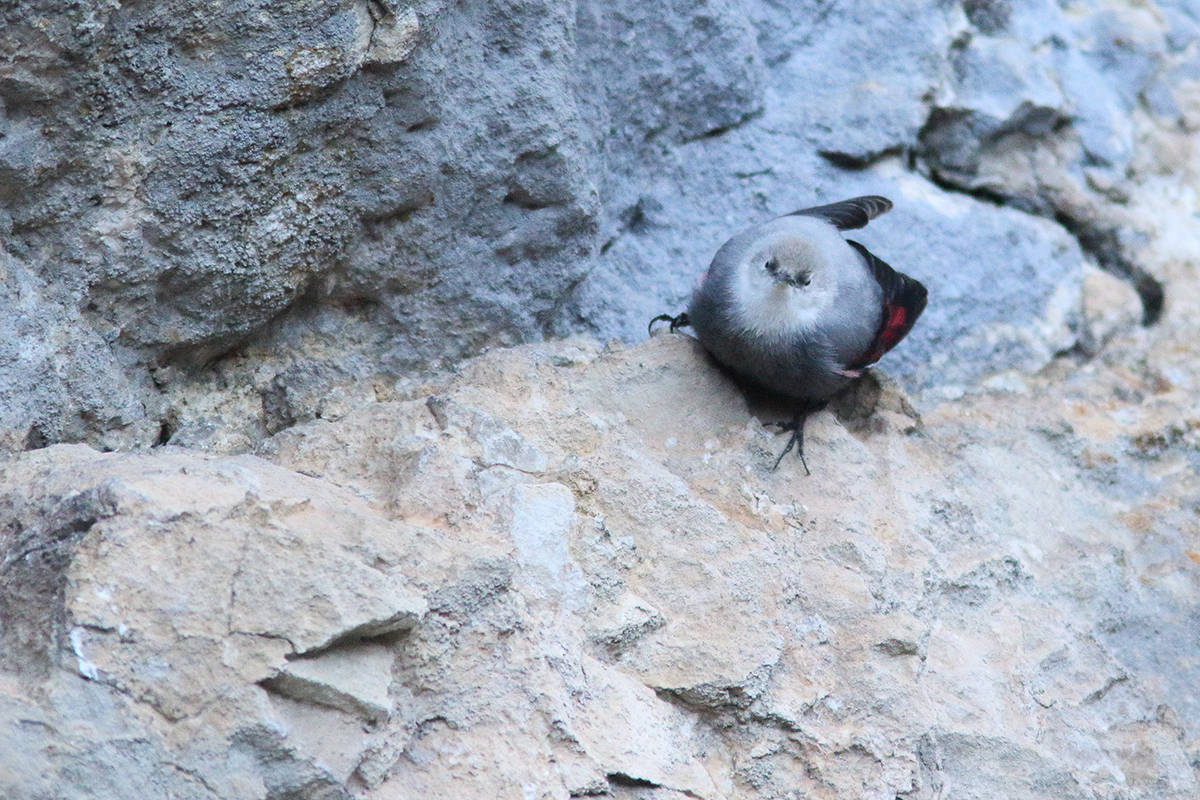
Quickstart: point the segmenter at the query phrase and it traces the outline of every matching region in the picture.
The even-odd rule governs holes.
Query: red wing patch
[[[885,308],[886,313],[886,321],[883,329],[879,335],[879,344],[886,353],[902,338],[906,329],[905,323],[907,318],[907,311],[902,307],[893,307],[889,309]]]
[[[871,270],[882,291],[881,316],[875,337],[866,352],[847,367],[853,369],[860,369],[875,363],[907,335],[925,308],[927,299],[927,290],[920,282],[896,271],[868,251],[859,243],[848,240],[849,244],[861,254],[867,266]]]
[[[906,309],[900,306],[885,307],[883,311],[883,319],[870,349],[854,363],[863,367],[872,365],[897,344],[907,333],[912,328],[907,323],[908,315]]]

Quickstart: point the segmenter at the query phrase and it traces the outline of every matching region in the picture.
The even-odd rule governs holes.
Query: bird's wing
[[[852,364],[846,365],[850,369],[862,369],[876,362],[907,335],[925,308],[928,294],[926,287],[918,281],[895,270],[883,261],[872,254],[860,243],[847,240],[850,245],[861,254],[882,290],[881,318],[875,337],[866,352]]]
[[[869,221],[889,211],[894,206],[889,199],[879,196],[863,196],[821,206],[796,211],[786,216],[808,216],[821,218],[829,222],[841,230],[855,229],[865,227]]]

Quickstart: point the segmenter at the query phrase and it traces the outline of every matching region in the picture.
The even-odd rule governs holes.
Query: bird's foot
[[[673,316],[667,314],[662,314],[652,319],[649,324],[648,329],[648,334],[652,334],[654,323],[662,321],[669,321],[670,325],[669,329],[671,333],[675,332],[677,328],[690,326],[690,321],[686,312]]]
[[[804,428],[809,416],[827,406],[827,401],[812,401],[796,413],[794,418],[787,422],[775,422],[767,424],[778,427],[782,431],[791,431],[791,436],[786,446],[772,467],[772,471],[777,470],[784,457],[795,448],[807,475],[811,475],[804,456]]]
[[[799,416],[790,422],[770,423],[779,427],[781,431],[790,431],[792,436],[772,467],[772,471],[776,471],[785,456],[795,448],[807,475],[811,475],[804,456],[803,447],[803,434],[807,416]]]

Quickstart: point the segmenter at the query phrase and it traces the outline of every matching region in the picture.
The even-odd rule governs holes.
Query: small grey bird
[[[927,288],[874,256],[861,244],[843,238],[839,231],[860,228],[893,207],[888,198],[865,196],[794,212],[736,235],[719,249],[683,315],[661,315],[650,322],[669,320],[671,330],[690,325],[702,345],[720,363],[752,384],[800,402],[794,421],[781,426],[793,434],[774,467],[796,445],[804,468],[803,433],[804,421],[905,337],[926,306]]]

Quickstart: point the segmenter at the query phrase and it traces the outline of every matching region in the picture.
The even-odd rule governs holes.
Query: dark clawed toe
[[[787,444],[772,467],[772,471],[776,471],[785,456],[795,448],[807,475],[811,475],[804,456],[803,445],[803,431],[806,418],[799,418],[791,423],[779,423],[782,430],[790,430],[792,434]]]
[[[824,400],[811,400],[805,402],[804,407],[796,413],[795,417],[789,421],[764,423],[764,427],[768,425],[779,428],[781,432],[790,431],[792,434],[786,446],[772,467],[772,471],[777,470],[784,457],[795,448],[807,475],[811,475],[804,456],[804,428],[809,416],[824,408],[828,402]]]
[[[648,335],[653,335],[653,327],[655,323],[662,321],[670,321],[674,325],[675,317],[668,314],[661,314],[651,319],[648,326]]]
[[[672,334],[680,327],[686,327],[691,325],[688,316],[686,312],[675,316],[667,314],[662,314],[655,317],[651,320],[648,326],[648,335],[652,335],[654,323],[667,320],[670,324],[669,330]]]

